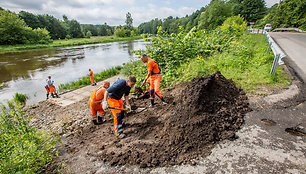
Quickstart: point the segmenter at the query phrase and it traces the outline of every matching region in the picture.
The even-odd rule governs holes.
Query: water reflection
[[[145,45],[149,43],[139,40],[134,41],[116,42],[113,43],[95,44],[64,48],[30,51],[19,53],[0,54],[0,102],[2,102],[6,99],[10,99],[17,92],[26,94],[30,96],[29,104],[32,104],[42,100],[45,98],[45,91],[44,87],[47,76],[51,75],[55,82],[56,87],[57,86],[62,83],[70,82],[76,80],[81,77],[86,76],[88,72],[88,68],[92,69],[94,73],[97,73],[114,66],[121,65],[133,58],[132,50],[137,49],[145,49]]]

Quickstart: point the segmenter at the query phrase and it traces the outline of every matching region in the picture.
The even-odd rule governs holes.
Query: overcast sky
[[[17,13],[22,10],[36,14],[48,14],[62,20],[62,16],[65,14],[70,19],[75,19],[82,24],[104,24],[105,22],[109,25],[113,26],[124,25],[127,13],[130,12],[133,19],[133,26],[137,27],[141,23],[149,21],[156,18],[163,19],[169,16],[178,17],[183,17],[191,14],[195,11],[209,4],[210,0],[0,0],[0,7]],[[265,0],[268,7],[270,7],[274,4],[280,0]]]

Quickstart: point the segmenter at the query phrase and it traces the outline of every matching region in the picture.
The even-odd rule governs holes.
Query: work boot
[[[163,105],[169,104],[163,99],[165,98],[161,98]]]
[[[102,118],[104,117],[98,116],[98,123],[103,123],[105,120]]]
[[[46,94],[46,99],[48,99],[49,98],[49,94]]]
[[[92,121],[94,125],[99,125],[103,123],[98,123],[97,120],[92,120]]]
[[[52,93],[51,92],[51,97],[54,98],[54,94]]]
[[[120,139],[124,138],[126,135],[123,133],[122,133],[117,137]]]
[[[154,99],[151,99],[151,104],[149,106],[151,109],[154,105]]]

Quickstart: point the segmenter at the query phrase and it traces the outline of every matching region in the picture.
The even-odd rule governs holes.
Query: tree
[[[22,19],[24,20],[27,25],[33,29],[35,29],[41,26],[39,26],[39,21],[36,15],[33,14],[25,11],[21,11],[20,10],[19,15],[21,18]]]
[[[228,17],[232,16],[233,12],[232,11],[232,5],[231,3],[227,3],[223,0],[212,0],[209,5],[206,9],[201,15],[199,23],[199,28],[202,29],[207,29],[211,30],[216,28],[218,26],[222,25],[222,24]]]
[[[65,15],[63,15],[64,25],[67,35],[66,36],[65,35],[66,39],[77,38],[83,38],[84,36],[83,32],[82,31],[81,26],[78,21],[74,20],[69,20],[67,16]]]
[[[264,17],[265,14],[267,9],[266,8],[265,1],[263,0],[231,0],[230,2],[234,4],[233,11],[234,15],[238,15],[239,14],[243,16],[248,22],[255,22],[260,19]]]
[[[81,26],[80,26],[79,22],[78,22],[75,20],[70,20],[68,23],[68,34],[72,36],[74,38],[83,38],[84,36],[81,30]]]
[[[39,28],[32,30],[32,28],[28,27],[24,21],[24,20],[20,18],[20,16],[12,12],[4,10],[0,10],[0,44],[4,45],[23,44],[43,43],[47,43],[51,42],[50,35],[49,37],[49,32],[45,29],[41,29]]]
[[[126,21],[125,22],[129,29],[132,29],[133,28],[132,24],[133,26],[133,20],[130,13],[128,12],[126,15]]]
[[[256,27],[262,27],[267,23],[271,23],[273,28],[286,27],[294,27],[299,28],[303,30],[306,30],[306,4],[305,0],[285,0],[279,5],[276,4],[269,9],[269,12],[264,18],[257,22]]]
[[[24,38],[21,34],[22,32],[26,30],[26,25],[24,21],[16,14],[5,10],[1,10],[0,13],[0,44],[4,45],[9,44],[21,44],[26,42],[26,38]]]

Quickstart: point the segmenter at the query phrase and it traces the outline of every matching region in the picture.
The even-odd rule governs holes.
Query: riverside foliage
[[[0,104],[0,169],[0,173],[4,174],[9,173],[40,173],[44,171],[47,167],[53,158],[57,156],[57,152],[54,147],[54,143],[58,142],[56,138],[49,136],[45,133],[39,132],[30,126],[30,122],[29,118],[24,115],[22,111],[22,107],[19,102],[15,103],[14,101],[8,101],[8,107],[3,106],[5,105]]]
[[[195,77],[202,76],[219,71],[227,78],[231,78],[240,86],[244,89],[252,91],[260,85],[273,84],[273,85],[288,84],[289,80],[285,76],[282,71],[278,68],[275,76],[270,75],[269,72],[273,61],[273,57],[272,53],[268,54],[266,52],[268,46],[265,42],[263,35],[259,35],[246,33],[247,25],[243,18],[238,15],[228,18],[223,25],[212,31],[198,30],[194,28],[187,33],[183,29],[177,34],[166,34],[159,26],[156,38],[149,34],[143,35],[146,41],[150,41],[152,43],[146,46],[147,50],[139,50],[134,53],[138,55],[145,53],[150,57],[157,61],[161,69],[162,75],[162,83],[163,87],[167,87],[179,82],[189,80]],[[135,75],[138,80],[138,85],[142,82],[147,72],[146,65],[138,60],[133,60],[124,67],[122,71],[125,75]]]
[[[90,78],[88,77],[82,77],[76,81],[64,84],[60,84],[59,87],[59,91],[63,91],[67,90],[74,89],[91,84]],[[120,73],[120,70],[123,68],[120,66],[115,66],[117,67],[111,68],[109,69],[96,74],[94,74],[95,81],[97,81],[97,82],[108,78]]]

